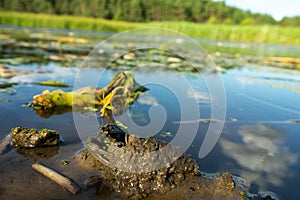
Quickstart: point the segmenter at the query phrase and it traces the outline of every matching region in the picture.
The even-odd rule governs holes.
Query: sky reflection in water
[[[294,199],[298,197],[295,191],[300,183],[300,164],[299,160],[300,148],[298,144],[300,139],[299,129],[300,125],[288,120],[299,119],[300,113],[299,101],[300,95],[298,88],[300,88],[300,71],[282,70],[260,66],[259,68],[249,66],[245,68],[228,70],[222,75],[227,95],[227,112],[225,126],[219,141],[211,153],[203,159],[198,159],[199,148],[202,143],[204,133],[207,129],[207,124],[201,124],[198,134],[188,152],[192,154],[193,158],[197,159],[201,170],[209,172],[228,171],[245,179],[252,192],[267,191],[273,191],[282,199]],[[31,82],[48,79],[62,79],[68,84],[73,84],[76,68],[63,68],[50,62],[49,66],[40,67],[38,66],[32,67],[32,70],[41,69],[50,70],[50,72],[42,74],[36,73],[26,74],[14,77],[10,82],[30,82],[16,87],[17,94],[10,96],[0,92],[1,98],[10,98],[12,102],[0,104],[1,110],[0,116],[8,122],[2,125],[2,133],[7,133],[12,126],[23,125],[39,128],[54,126],[60,131],[64,133],[63,137],[67,140],[74,140],[74,128],[72,124],[72,114],[67,114],[43,119],[37,116],[28,108],[22,107],[21,104],[29,102],[34,95],[46,89],[54,89],[54,88],[35,85]],[[173,122],[180,121],[180,111],[176,108],[178,103],[172,94],[164,88],[150,85],[150,90],[145,95],[141,95],[137,101],[129,108],[129,113],[136,115],[136,119],[145,124],[149,123],[148,113],[151,106],[162,105],[168,114],[167,122],[160,133],[176,131],[179,125]],[[194,95],[190,90],[186,91],[187,96],[196,100],[200,108],[202,119],[210,118],[210,108],[209,95],[202,78],[185,75],[196,92]],[[109,70],[100,85],[105,85],[116,72]],[[97,69],[86,69],[87,75],[102,73]],[[138,79],[149,75],[149,73],[135,72]],[[158,133],[156,137],[166,140],[172,139],[161,137]],[[171,80],[176,83],[175,75]],[[10,112],[10,116],[7,116],[6,112]]]
[[[300,118],[300,109],[299,104],[300,94],[298,90],[294,90],[295,87],[300,87],[299,80],[299,71],[280,69],[260,66],[258,67],[248,66],[245,68],[228,70],[223,76],[227,97],[227,120],[221,137],[218,144],[208,157],[199,161],[203,171],[213,172],[214,170],[221,171],[228,171],[245,179],[252,192],[271,191],[275,193],[282,199],[297,199],[296,189],[296,185],[300,184],[300,176],[299,171],[300,167],[299,160],[300,150],[298,142],[300,138],[299,133],[300,124],[294,122]],[[277,87],[279,83],[282,87]]]

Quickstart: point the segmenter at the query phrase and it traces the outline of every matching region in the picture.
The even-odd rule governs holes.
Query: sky
[[[300,16],[300,1],[298,0],[225,0],[226,4],[227,5],[234,6],[240,8],[244,10],[249,10],[254,13],[261,13],[270,14],[276,20],[280,20],[284,17],[287,16],[289,17]]]

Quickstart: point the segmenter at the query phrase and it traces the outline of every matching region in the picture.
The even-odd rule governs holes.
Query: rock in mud
[[[11,137],[12,141],[11,142],[12,146],[17,147],[31,147],[29,148],[36,147],[53,146],[57,145],[60,141],[60,137],[57,131],[53,130],[44,129],[40,130],[26,128],[20,127],[15,127],[17,128],[12,128],[11,133]]]

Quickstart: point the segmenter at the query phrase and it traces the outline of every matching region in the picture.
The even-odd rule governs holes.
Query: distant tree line
[[[0,0],[0,10],[5,11],[14,11],[40,13],[53,14],[63,15],[61,14],[71,15],[84,16],[114,20],[118,20],[134,22],[163,21],[187,21],[199,23],[213,23],[250,25],[253,24],[274,24],[300,26],[300,17],[289,18],[285,18],[278,22],[271,16],[266,14],[257,14],[242,10],[235,7],[229,6],[226,5],[225,1],[199,0],[90,0],[86,1],[80,0]]]

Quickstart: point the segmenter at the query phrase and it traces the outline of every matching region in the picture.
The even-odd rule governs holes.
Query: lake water
[[[10,78],[0,78],[0,83],[9,82],[19,84],[0,91],[0,139],[4,138],[10,131],[12,127],[21,126],[39,129],[45,128],[59,130],[65,144],[52,154],[45,157],[39,152],[29,152],[13,149],[0,157],[0,197],[10,195],[21,199],[23,190],[25,196],[29,195],[24,187],[32,182],[24,179],[34,175],[28,167],[23,167],[19,165],[30,165],[33,161],[41,160],[47,163],[59,162],[74,154],[82,147],[80,138],[85,136],[77,133],[74,118],[87,122],[82,128],[89,133],[94,131],[88,125],[88,121],[95,119],[95,113],[91,112],[83,113],[76,113],[68,112],[61,114],[39,116],[32,108],[23,105],[32,101],[32,97],[47,89],[50,90],[59,89],[55,87],[37,85],[35,82],[49,80],[62,80],[66,83],[72,85],[76,82],[78,73],[85,81],[84,85],[94,84],[93,80],[97,80],[97,87],[104,87],[117,72],[125,69],[134,71],[136,81],[140,84],[144,83],[149,90],[143,94],[122,114],[114,118],[128,126],[128,130],[144,137],[152,135],[161,140],[171,141],[175,138],[180,126],[193,127],[197,125],[198,129],[195,134],[187,132],[181,138],[188,140],[187,144],[179,142],[187,147],[186,152],[196,159],[202,171],[208,173],[229,172],[236,176],[252,194],[264,192],[274,194],[280,199],[298,199],[297,189],[300,184],[300,148],[299,144],[300,136],[300,109],[299,105],[300,93],[300,70],[270,66],[268,64],[260,65],[256,63],[244,62],[221,73],[212,73],[207,76],[217,77],[224,89],[226,95],[223,100],[226,111],[224,119],[213,119],[212,107],[217,105],[212,104],[210,88],[201,73],[191,73],[191,69],[185,70],[174,70],[177,60],[172,69],[164,69],[164,57],[171,57],[168,52],[161,55],[157,52],[151,53],[151,49],[139,54],[135,52],[138,62],[131,59],[119,59],[114,66],[121,64],[120,68],[87,67],[79,68],[82,61],[75,61],[71,59],[57,62],[53,59],[48,59],[49,55],[60,55],[50,49],[51,45],[46,48],[27,46],[38,42],[33,39],[21,43],[20,36],[23,30],[16,29],[20,32],[13,47],[2,41],[1,52],[1,58],[7,58],[11,55],[29,58],[30,61],[14,65],[6,61],[2,64],[14,70],[22,70],[27,73],[18,73]],[[210,124],[224,124],[220,137],[207,156],[199,158],[199,152]],[[197,109],[197,118],[182,117],[183,112],[192,112],[190,106]],[[61,37],[68,33],[47,32],[47,36]],[[78,43],[76,52],[80,52],[81,47],[87,51],[92,49],[92,45],[81,46]],[[105,47],[103,55],[118,48]],[[152,58],[152,64],[145,65],[144,57]],[[38,32],[37,30],[26,30],[26,35]],[[40,51],[41,58],[30,58]],[[46,43],[42,39],[39,45],[43,43],[48,44],[56,39],[50,39]],[[7,34],[7,29],[2,28],[2,34]],[[67,44],[61,48],[73,48]],[[70,54],[81,55],[71,50]],[[61,88],[66,91],[73,88]],[[231,60],[239,61],[240,57]],[[184,61],[180,61],[181,68]],[[152,122],[156,126],[149,126]],[[138,64],[140,67],[131,67]],[[121,48],[123,43],[118,44]]]

